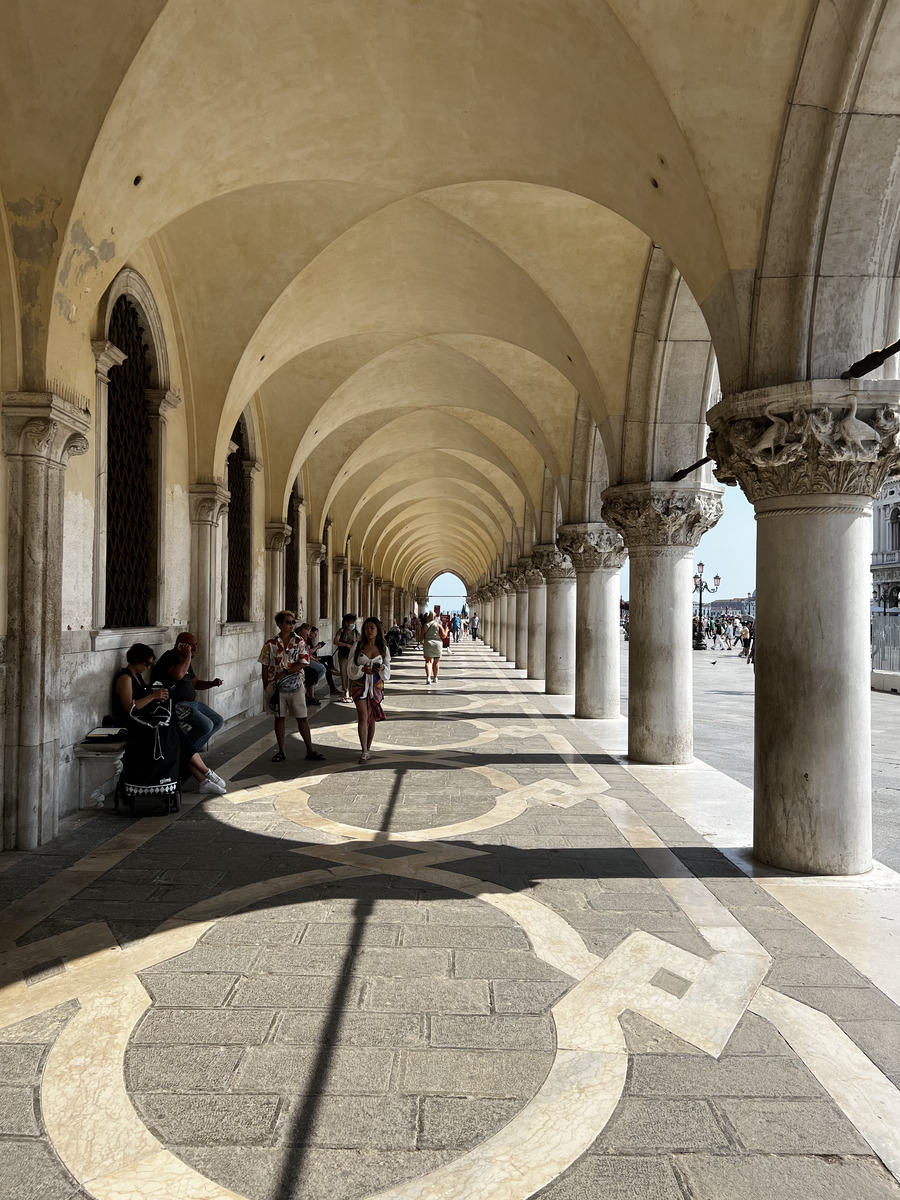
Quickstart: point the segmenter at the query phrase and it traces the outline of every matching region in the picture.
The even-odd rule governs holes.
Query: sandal
[[[359,764],[363,764],[370,761],[371,755],[368,751],[362,754],[358,761]]]
[[[278,763],[282,762],[286,760],[286,753],[282,751],[278,751],[273,756],[271,760],[274,763]]]
[[[315,751],[311,751],[305,755],[306,760],[325,761],[326,756],[323,754]]]

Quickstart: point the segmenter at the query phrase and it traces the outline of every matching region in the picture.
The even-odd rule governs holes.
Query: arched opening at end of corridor
[[[435,578],[428,590],[428,608],[432,610],[438,609],[442,612],[461,612],[466,602],[467,588],[461,578],[452,572],[443,572]]]

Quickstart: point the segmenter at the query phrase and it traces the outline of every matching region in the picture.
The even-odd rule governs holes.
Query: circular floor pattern
[[[426,885],[372,878],[286,894],[256,911],[216,923],[194,950],[142,974],[154,1002],[132,1031],[124,1064],[128,1093],[143,1121],[176,1155],[207,1177],[251,1200],[282,1194],[352,1200],[426,1173],[478,1144],[512,1119],[540,1088],[554,1060],[555,1034],[546,996],[571,982],[535,957],[520,926],[492,906]],[[529,981],[544,980],[544,1004],[528,1003]]]
[[[472,718],[459,718],[455,720],[386,720],[378,725],[372,750],[385,749],[407,750],[419,753],[435,750],[452,750],[465,749],[495,741],[499,734],[486,722]],[[346,743],[359,745],[356,724],[339,726],[334,729],[335,735]],[[474,727],[474,735],[466,738],[463,726]]]
[[[477,772],[430,765],[422,762],[394,763],[388,771],[368,770],[361,772],[334,772],[310,790],[310,808],[319,815],[350,825],[400,835],[407,831],[452,825],[481,816],[495,806],[498,790]]]

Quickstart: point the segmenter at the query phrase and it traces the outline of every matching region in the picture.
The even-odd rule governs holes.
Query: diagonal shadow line
[[[324,1089],[336,1049],[348,995],[353,978],[353,967],[361,947],[368,922],[371,918],[375,901],[372,897],[360,896],[354,904],[351,937],[329,1003],[329,1014],[316,1057],[308,1089],[299,1110],[292,1122],[274,1196],[276,1200],[296,1200],[295,1185],[300,1178],[315,1123],[324,1095]],[[397,774],[379,831],[388,833],[399,796],[406,768],[402,765],[397,768]]]

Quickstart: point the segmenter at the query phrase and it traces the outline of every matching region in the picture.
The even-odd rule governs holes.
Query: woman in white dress
[[[421,635],[425,666],[426,684],[437,683],[443,646],[443,630],[433,612],[426,612],[422,618]]]
[[[356,706],[358,715],[358,733],[361,749],[360,764],[369,762],[375,724],[385,718],[382,703],[384,682],[390,678],[390,655],[384,636],[381,621],[374,617],[367,617],[363,624],[362,633],[349,656],[348,669],[350,684],[350,695]]]

